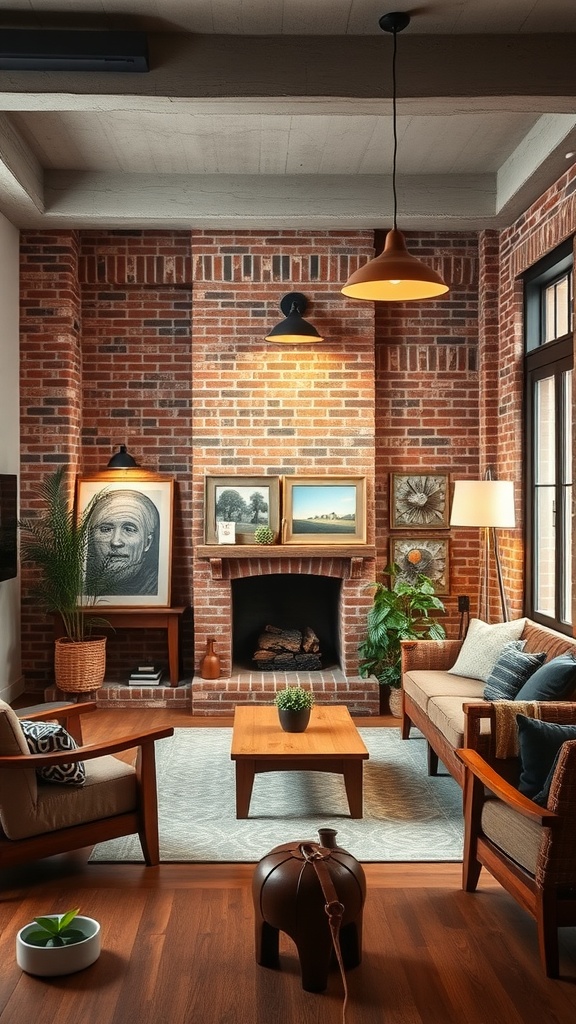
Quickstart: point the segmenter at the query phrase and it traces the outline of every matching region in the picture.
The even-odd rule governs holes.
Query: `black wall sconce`
[[[126,445],[121,445],[118,452],[111,457],[107,465],[107,469],[128,469],[137,468],[137,464],[134,458],[128,453]]]
[[[307,299],[302,293],[292,292],[285,295],[281,301],[280,307],[286,318],[276,325],[266,336],[266,340],[276,343],[291,344],[302,344],[319,342],[324,340],[313,325],[303,319],[302,315],[307,306]]]

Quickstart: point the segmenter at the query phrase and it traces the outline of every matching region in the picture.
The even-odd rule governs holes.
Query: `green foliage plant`
[[[59,947],[74,944],[85,940],[87,936],[84,932],[77,928],[69,927],[72,922],[79,912],[79,907],[61,915],[56,915],[52,917],[38,917],[33,920],[40,926],[36,930],[29,932],[26,936],[25,942],[30,945],[41,947]]]
[[[267,526],[259,526],[254,533],[254,538],[257,544],[268,545],[273,543],[275,534],[271,528]]]
[[[362,679],[374,674],[380,683],[397,689],[401,684],[401,641],[412,639],[444,639],[446,635],[443,625],[429,615],[430,611],[444,611],[444,605],[434,592],[434,586],[430,578],[424,574],[418,574],[409,582],[402,578],[400,568],[396,563],[391,563],[382,571],[382,575],[389,577],[390,585],[377,581],[368,585],[374,588],[373,604],[368,613],[366,635],[359,645],[360,663],[359,671]]]
[[[33,563],[37,571],[31,595],[47,613],[56,613],[61,616],[66,636],[71,642],[83,642],[89,638],[94,628],[108,625],[105,619],[82,614],[81,608],[92,607],[105,595],[114,594],[116,583],[114,570],[105,560],[100,563],[86,562],[92,519],[96,509],[108,492],[104,490],[94,495],[84,510],[77,515],[69,500],[66,482],[66,467],[62,466],[44,480],[37,493],[44,506],[36,516],[20,520],[22,561]]]
[[[295,686],[289,686],[277,691],[274,702],[279,709],[284,710],[300,711],[305,709],[309,709],[313,706],[315,698],[313,692],[304,688]]]

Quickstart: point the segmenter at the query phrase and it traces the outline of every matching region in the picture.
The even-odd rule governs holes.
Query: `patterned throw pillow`
[[[28,745],[31,754],[45,754],[62,750],[74,750],[78,748],[74,739],[59,723],[47,722],[35,722],[21,719],[20,724]],[[45,781],[62,784],[81,786],[85,783],[85,768],[83,761],[42,768],[37,771],[38,777]]]
[[[486,682],[505,645],[512,641],[520,639],[526,622],[524,618],[491,625],[478,619],[472,619],[455,664],[448,671],[453,674],[475,679],[480,679]]]
[[[529,678],[544,662],[546,658],[546,653],[525,653],[520,650],[515,649],[513,643],[506,646],[496,663],[487,681],[484,691],[484,699],[491,701],[498,700],[514,700],[520,689]]]

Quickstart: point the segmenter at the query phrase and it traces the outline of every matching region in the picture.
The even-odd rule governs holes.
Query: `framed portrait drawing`
[[[169,606],[171,601],[171,574],[174,479],[158,475],[130,470],[121,472],[121,480],[117,471],[78,477],[76,483],[76,512],[83,512],[93,497],[102,492],[104,496],[97,506],[91,520],[86,559],[107,559],[117,581],[114,592],[99,599],[97,608],[101,607],[104,618],[106,607],[138,607]]]
[[[447,538],[406,537],[392,537],[390,543],[390,561],[396,563],[400,569],[399,577],[410,583],[420,573],[429,577],[434,585],[435,593],[440,595],[449,593],[449,542]]]
[[[420,530],[449,529],[449,476],[443,473],[415,474],[392,473],[390,488],[390,525],[391,529]]]
[[[234,544],[255,544],[254,535],[259,526],[268,526],[278,538],[280,527],[280,478],[273,476],[254,477],[232,476],[227,477],[207,476],[205,480],[205,543],[210,544],[225,543],[224,534],[234,528]],[[225,531],[223,524],[229,524]]]
[[[366,502],[364,477],[295,477],[283,477],[283,540],[284,544],[332,545],[366,544]]]

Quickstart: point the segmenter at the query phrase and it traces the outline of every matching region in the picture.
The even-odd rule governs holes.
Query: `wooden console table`
[[[104,606],[82,609],[85,615],[99,615],[108,620],[113,628],[152,629],[165,629],[167,633],[169,671],[170,686],[177,687],[179,680],[180,656],[179,633],[179,624],[181,616],[185,610],[185,606],[165,607],[128,607],[108,608]],[[62,623],[58,617],[55,624],[56,637],[63,635]]]

